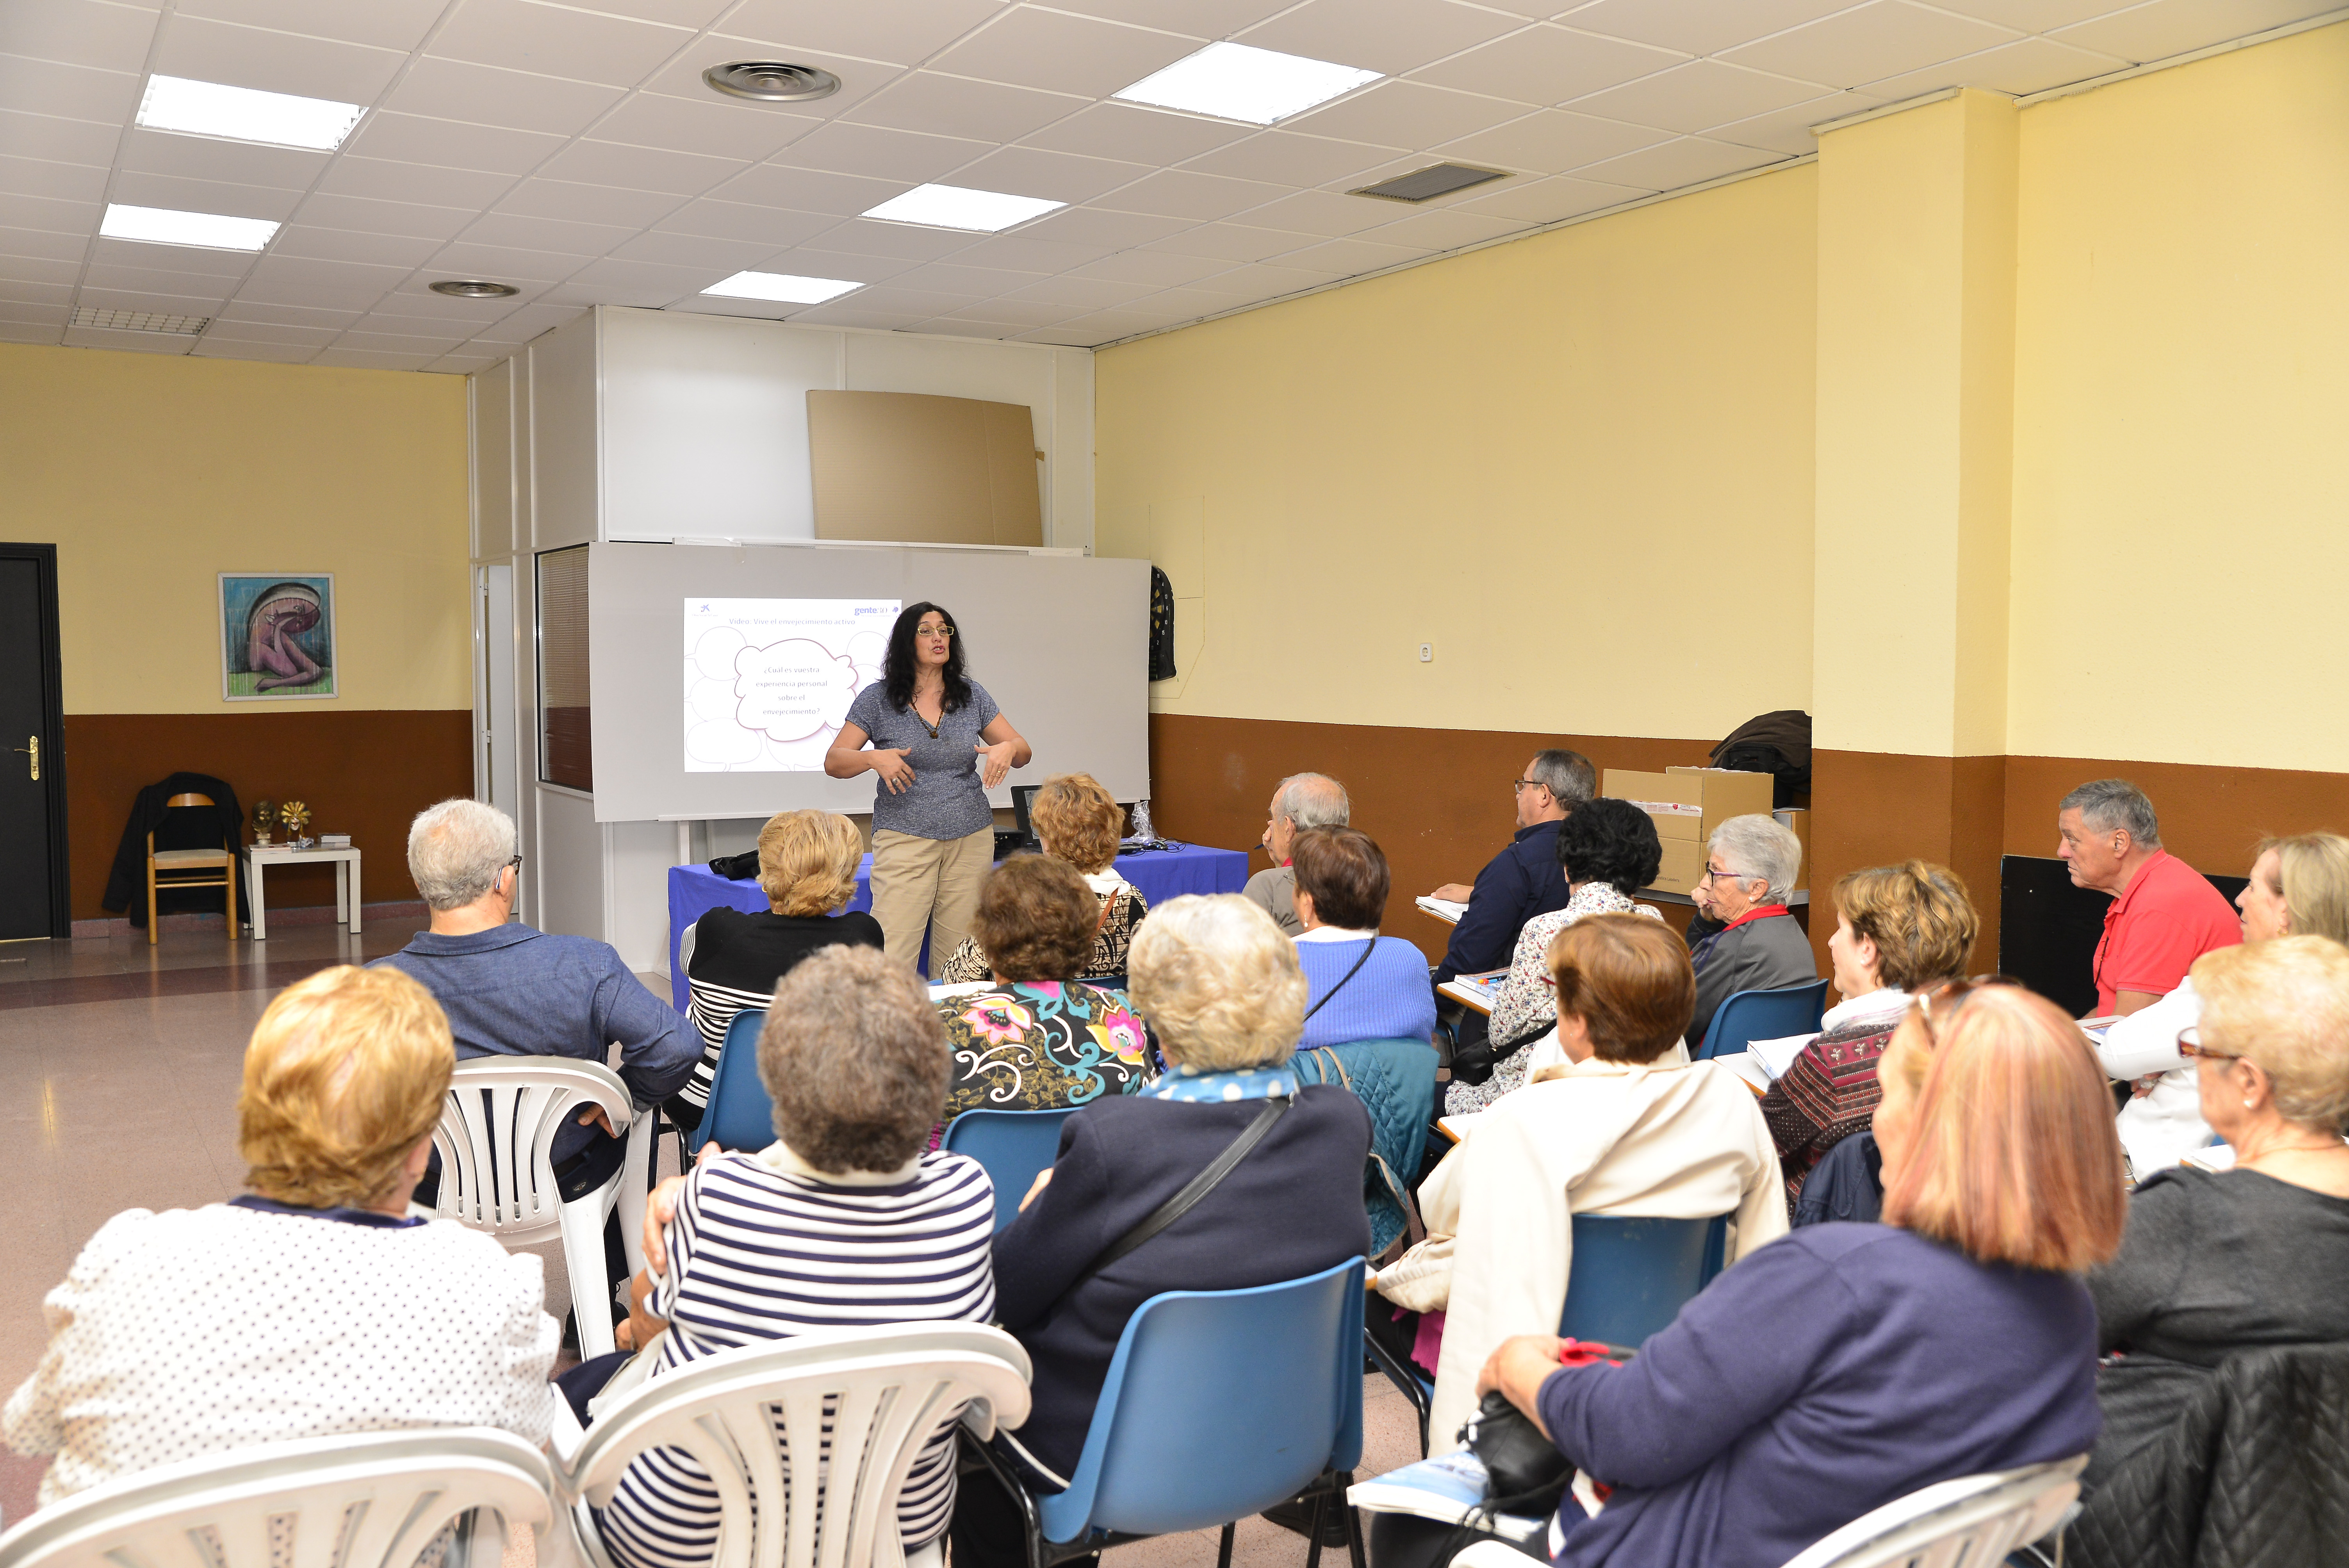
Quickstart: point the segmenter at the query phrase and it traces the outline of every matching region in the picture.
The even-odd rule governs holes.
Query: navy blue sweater
[[[1775,1568],[1856,1517],[1930,1482],[2085,1454],[2101,1425],[2095,1398],[2096,1315],[2085,1285],[2074,1275],[1976,1264],[1956,1250],[1884,1224],[1826,1223],[1795,1231],[1729,1268],[1627,1365],[1562,1369],[1541,1385],[1538,1408],[1562,1454],[1618,1490],[1597,1517],[1586,1519],[1569,1493],[1559,1516],[1567,1533],[1558,1568]]]
[[[1522,927],[1535,915],[1564,908],[1570,893],[1557,853],[1557,821],[1546,821],[1516,830],[1513,841],[1478,873],[1468,907],[1454,930],[1444,959],[1433,977],[1436,985],[1465,974],[1485,972],[1508,965]]]

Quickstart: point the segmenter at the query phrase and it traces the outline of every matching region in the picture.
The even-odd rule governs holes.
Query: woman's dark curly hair
[[[965,647],[957,621],[945,607],[926,601],[905,606],[892,627],[884,661],[884,689],[890,707],[903,712],[911,707],[918,662],[914,645],[916,629],[925,613],[936,612],[954,631],[943,672],[944,693],[943,712],[953,712],[966,707],[971,700],[971,688],[965,674]]]
[[[1604,882],[1627,895],[1651,884],[1661,869],[1661,841],[1651,816],[1630,801],[1599,797],[1577,806],[1557,830],[1557,851],[1568,882]]]

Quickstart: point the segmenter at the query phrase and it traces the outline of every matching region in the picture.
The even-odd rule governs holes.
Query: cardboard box
[[[1780,823],[1794,831],[1803,846],[1801,868],[1793,885],[1795,890],[1808,890],[1811,863],[1811,829],[1808,810],[1795,808],[1777,809],[1773,814]]]
[[[1775,785],[1772,775],[1700,768],[1672,768],[1662,773],[1609,769],[1603,773],[1601,794],[1641,805],[1654,821],[1666,855],[1653,891],[1685,894],[1694,881],[1703,873],[1705,844],[1720,822],[1737,815],[1771,813]]]
[[[1695,841],[1666,838],[1661,841],[1662,857],[1658,876],[1651,886],[1653,891],[1682,894],[1689,894],[1705,871],[1704,845]]]

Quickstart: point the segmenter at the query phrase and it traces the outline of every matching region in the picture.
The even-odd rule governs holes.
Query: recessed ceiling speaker
[[[1488,181],[1506,178],[1507,171],[1447,163],[1435,164],[1350,191],[1354,195],[1416,203]]]
[[[430,292],[448,296],[472,299],[503,298],[515,295],[519,291],[515,286],[494,282],[479,280],[444,280],[429,284]]]
[[[839,90],[841,80],[830,71],[809,66],[775,61],[744,61],[711,67],[703,72],[704,82],[717,92],[735,98],[763,102],[797,102],[823,98]]]

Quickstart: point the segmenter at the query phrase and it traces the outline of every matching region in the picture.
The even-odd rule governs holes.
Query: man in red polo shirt
[[[2097,994],[2095,1016],[2134,1014],[2175,988],[2201,954],[2241,942],[2240,922],[2228,902],[2204,876],[2160,848],[2157,816],[2146,795],[2127,780],[2114,779],[2085,783],[2064,796],[2059,806],[2059,857],[2068,863],[2073,882],[2113,897],[2093,965]]]

